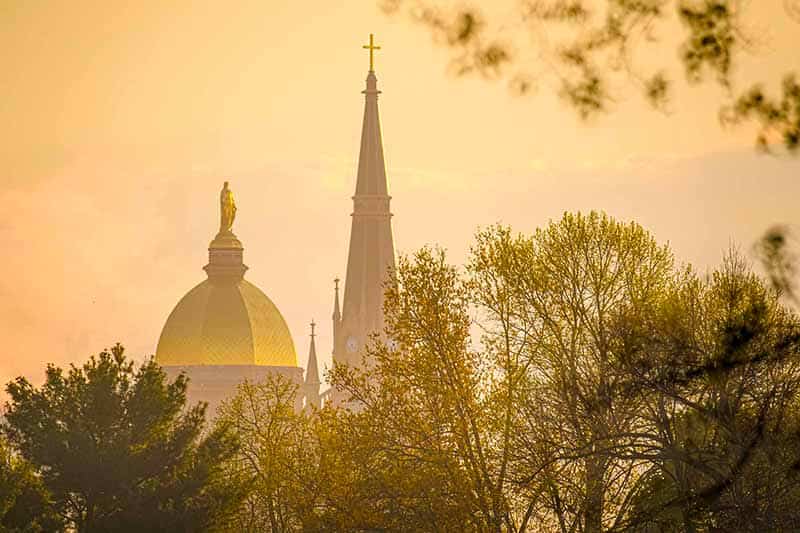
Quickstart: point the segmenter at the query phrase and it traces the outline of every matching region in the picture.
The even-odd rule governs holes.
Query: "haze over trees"
[[[373,339],[362,369],[335,367],[328,378],[352,398],[354,408],[294,411],[296,386],[279,377],[242,385],[203,436],[203,406],[185,406],[185,379],[169,383],[151,360],[135,371],[118,346],[68,373],[49,367],[45,385],[38,389],[21,379],[11,384],[0,475],[0,519],[6,529],[36,531],[57,529],[138,531],[142,529],[196,531],[342,531],[609,532],[796,531],[800,526],[800,323],[796,314],[781,303],[779,292],[755,275],[734,250],[717,270],[705,276],[676,263],[668,247],[657,243],[643,227],[595,213],[569,214],[528,236],[497,225],[477,233],[468,262],[461,268],[448,263],[444,251],[426,248],[399,260],[395,284],[388,287],[385,309],[388,343]]]

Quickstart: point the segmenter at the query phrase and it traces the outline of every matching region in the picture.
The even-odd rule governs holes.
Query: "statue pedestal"
[[[209,249],[237,249],[242,250],[243,248],[242,244],[233,232],[229,230],[219,232],[209,246]]]
[[[240,281],[243,277],[248,267],[243,264],[243,248],[242,244],[234,234],[230,231],[219,232],[209,246],[209,264],[203,267],[212,283],[224,283],[229,282],[234,283]]]

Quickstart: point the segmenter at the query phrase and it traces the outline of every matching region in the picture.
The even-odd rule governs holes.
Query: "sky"
[[[751,256],[753,243],[770,225],[799,223],[800,161],[787,156],[763,156],[753,150],[754,128],[723,129],[716,111],[728,95],[715,86],[692,87],[679,83],[667,113],[650,110],[632,88],[620,85],[611,112],[586,123],[561,102],[546,79],[531,96],[516,97],[501,83],[451,75],[448,50],[436,46],[425,29],[400,16],[387,17],[373,0],[284,2],[227,0],[114,2],[4,0],[0,5],[0,242],[5,251],[0,266],[0,382],[22,375],[40,383],[46,363],[68,366],[120,341],[138,362],[153,354],[163,324],[179,298],[204,278],[208,244],[218,229],[218,189],[228,179],[238,202],[235,230],[244,245],[249,278],[277,304],[290,326],[301,366],[307,361],[309,321],[319,322],[317,347],[322,365],[330,365],[333,278],[344,277],[368,55],[361,47],[373,32],[381,48],[376,57],[382,124],[397,253],[409,253],[429,243],[446,248],[454,264],[462,263],[477,228],[500,222],[526,234],[569,211],[603,210],[621,220],[635,220],[672,248],[677,260],[705,271],[713,267],[732,244]],[[748,3],[758,50],[742,55],[734,81],[763,80],[774,87],[786,71],[800,70],[800,56],[792,53],[800,25],[783,14],[780,0]],[[667,26],[662,49],[640,58],[642,65],[676,52],[676,33]],[[681,79],[679,64],[669,59],[673,78]]]

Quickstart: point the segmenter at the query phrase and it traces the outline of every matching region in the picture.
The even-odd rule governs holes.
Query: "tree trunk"
[[[584,515],[584,533],[601,533],[604,501],[604,485],[603,481],[605,468],[603,462],[592,457],[585,460],[585,490]]]

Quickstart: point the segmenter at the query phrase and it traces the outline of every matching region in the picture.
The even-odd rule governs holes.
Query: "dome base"
[[[279,375],[300,387],[303,382],[303,369],[298,367],[268,367],[253,365],[170,365],[161,367],[170,380],[174,380],[181,374],[185,374],[189,379],[187,391],[187,406],[190,407],[200,402],[208,403],[206,414],[209,421],[215,419],[219,408],[223,402],[235,396],[238,385],[246,381],[257,383],[264,381],[267,377]],[[295,408],[298,412],[302,406],[302,397],[298,390],[298,396],[295,402]]]

